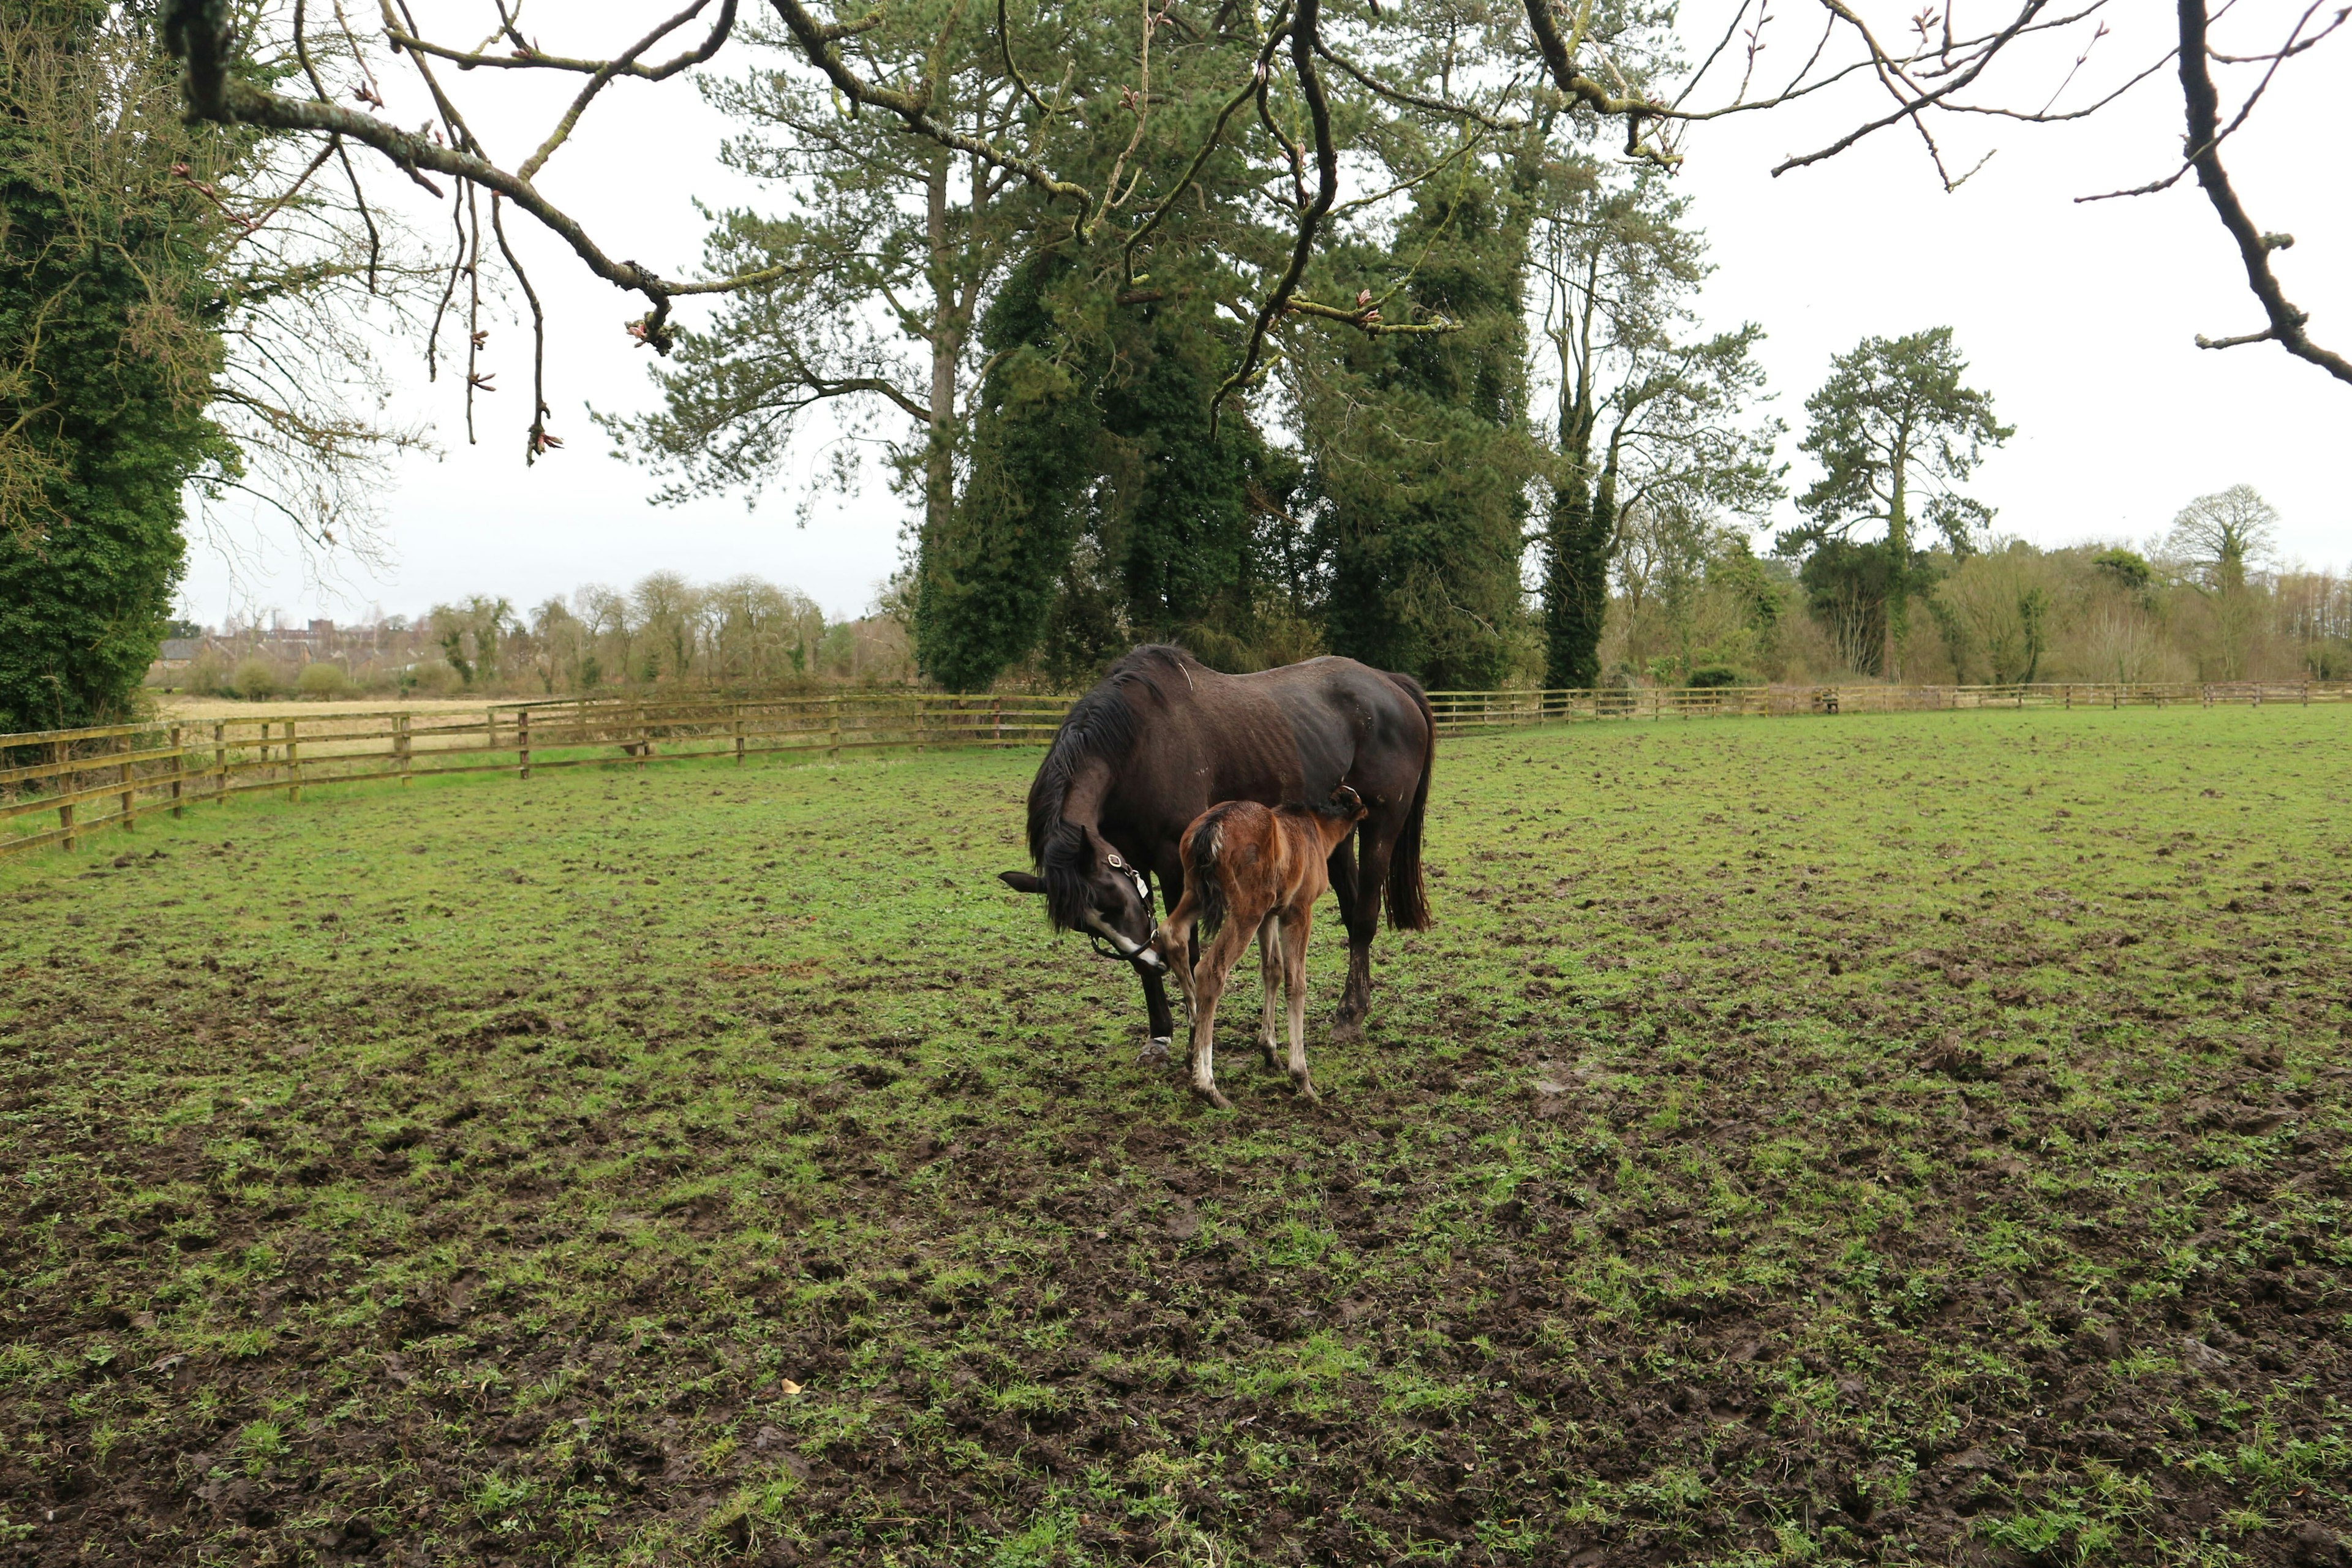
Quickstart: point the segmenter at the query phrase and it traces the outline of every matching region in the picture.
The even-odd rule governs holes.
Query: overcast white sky
[[[1999,509],[1997,528],[2044,543],[2151,535],[2191,496],[2252,482],[2284,512],[2283,552],[2314,564],[2352,564],[2352,389],[2266,345],[2208,353],[2192,342],[2261,325],[2232,249],[2192,182],[2154,197],[2077,205],[2072,198],[2168,174],[2181,142],[2178,89],[2168,74],[2094,121],[2057,128],[1989,122],[1953,135],[1958,167],[1990,146],[1999,151],[1957,194],[1941,192],[1916,141],[1889,131],[1823,165],[1770,179],[1771,164],[1832,139],[1870,110],[1856,96],[1721,122],[1694,132],[1683,176],[1718,265],[1704,300],[1710,322],[1760,321],[1796,486],[1807,478],[1793,441],[1831,355],[1861,339],[1948,322],[2018,437],[1982,469],[1973,491]],[[503,595],[523,608],[590,582],[622,584],[663,567],[705,581],[748,571],[809,592],[835,616],[861,611],[897,563],[907,510],[873,468],[862,494],[822,499],[803,529],[795,488],[772,491],[749,511],[739,498],[652,508],[652,478],[612,456],[584,410],[635,410],[650,403],[646,352],[622,331],[644,305],[595,280],[530,223],[508,225],[551,312],[550,426],[569,444],[530,470],[520,460],[529,384],[529,332],[501,323],[488,345],[502,392],[482,401],[484,444],[467,447],[457,398],[394,348],[404,408],[434,421],[444,456],[407,460],[383,506],[392,562],[381,572],[344,560],[320,575],[249,524],[241,563],[201,542],[193,551],[184,613],[215,625],[227,611],[356,618],[373,606],[407,615],[469,591]],[[2289,68],[2230,152],[2233,173],[2258,224],[2297,237],[2277,269],[2321,342],[2352,352],[2352,44],[2337,43]],[[617,253],[684,275],[694,270],[704,226],[691,199],[741,200],[714,155],[726,128],[684,82],[616,85],[539,183]],[[462,79],[477,130],[509,166],[552,116],[552,100],[519,107],[513,76]],[[541,43],[574,54],[607,53],[646,9],[619,0],[573,0]],[[2164,8],[2141,5],[2099,48],[2118,63],[2162,49],[2127,26],[2162,25]],[[2254,21],[2283,11],[2269,0],[2242,0],[2236,15]],[[1790,37],[1764,58],[1798,52]]]

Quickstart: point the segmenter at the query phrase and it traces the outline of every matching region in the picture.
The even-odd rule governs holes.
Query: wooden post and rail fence
[[[793,698],[635,697],[513,701],[469,710],[296,713],[199,721],[175,720],[0,736],[0,856],[60,843],[69,849],[97,827],[135,829],[140,814],[275,790],[298,802],[307,786],[504,773],[526,779],[547,768],[730,757],[740,766],[753,753],[839,757],[861,750],[1035,746],[1048,742],[1075,698],[1036,695],[957,696],[863,691]],[[1430,693],[1440,734],[1457,737],[1560,722],[1944,710],[2352,703],[2352,684],[2312,682],[2074,683],[1989,686],[1842,685]]]

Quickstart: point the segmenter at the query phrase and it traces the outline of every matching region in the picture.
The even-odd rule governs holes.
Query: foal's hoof
[[[1320,1103],[1321,1097],[1308,1078],[1302,1076],[1293,1079],[1295,1091],[1301,1097],[1311,1102]]]
[[[1221,1110],[1232,1110],[1232,1105],[1225,1096],[1219,1090],[1213,1087],[1204,1089],[1195,1086],[1196,1094],[1213,1107]]]
[[[1155,1037],[1149,1039],[1146,1045],[1139,1049],[1137,1060],[1139,1064],[1148,1065],[1164,1064],[1170,1059],[1172,1041],[1171,1037]]]

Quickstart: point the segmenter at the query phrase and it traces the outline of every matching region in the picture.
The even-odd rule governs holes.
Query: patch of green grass
[[[2299,1524],[2347,1529],[2347,900],[2344,713],[2270,710],[1696,722],[1518,732],[1442,748],[1431,819],[1432,931],[1381,935],[1369,1039],[1328,1042],[1344,955],[1328,905],[1310,960],[1317,1109],[1227,1039],[1228,1116],[1193,1104],[1172,1070],[1142,1066],[1136,987],[992,879],[1016,864],[1031,752],[589,773],[240,800],[0,866],[0,1536],[114,1561],[1156,1563],[1944,1562],[1990,1551],[2036,1563],[2272,1561]]]

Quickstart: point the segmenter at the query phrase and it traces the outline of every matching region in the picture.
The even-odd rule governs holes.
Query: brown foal
[[[1267,807],[1250,801],[1228,801],[1211,806],[1187,827],[1180,844],[1185,891],[1149,944],[1166,958],[1180,981],[1192,1020],[1190,1060],[1194,1091],[1222,1110],[1231,1106],[1213,1082],[1213,1045],[1216,1007],[1229,977],[1255,932],[1260,942],[1265,987],[1260,1047],[1267,1068],[1276,1068],[1276,984],[1278,969],[1288,1001],[1288,1073],[1298,1093],[1318,1099],[1309,1076],[1304,1046],[1305,962],[1313,906],[1328,886],[1328,858],[1369,811],[1353,789],[1341,785],[1326,805]],[[1196,921],[1210,941],[1194,966],[1184,962]]]

